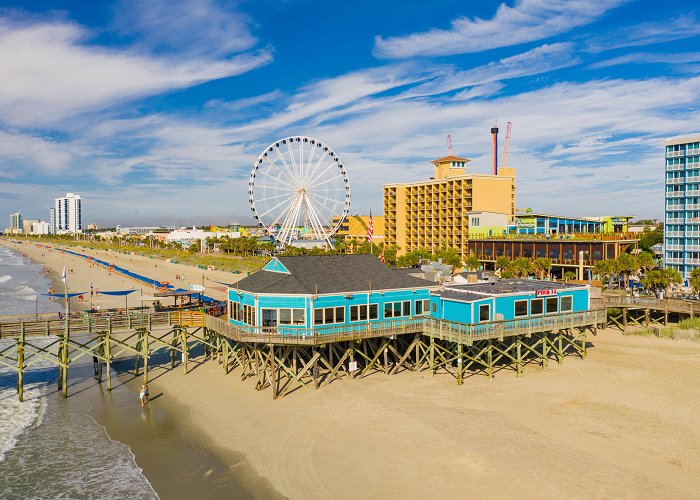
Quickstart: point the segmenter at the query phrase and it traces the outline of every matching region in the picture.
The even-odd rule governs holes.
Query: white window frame
[[[529,313],[529,301],[526,299],[520,299],[514,301],[514,315],[513,313],[514,318],[519,318],[528,317]],[[518,304],[524,302],[525,304],[525,313],[523,314],[518,314],[517,311]]]

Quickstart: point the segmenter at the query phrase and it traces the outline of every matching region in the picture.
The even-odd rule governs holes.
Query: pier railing
[[[346,325],[320,326],[311,329],[297,326],[259,327],[232,324],[225,319],[194,311],[162,312],[134,312],[104,316],[90,315],[77,318],[12,321],[0,321],[0,338],[43,335],[62,335],[66,333],[85,334],[121,330],[150,329],[154,327],[176,325],[190,327],[206,327],[236,341],[256,343],[297,345],[317,345],[333,342],[399,335],[410,333],[423,333],[445,339],[466,342],[528,334],[560,329],[585,327],[605,323],[605,308],[590,311],[567,313],[478,324],[468,324],[426,317],[419,317],[365,322]]]
[[[673,298],[665,299],[658,299],[654,297],[631,297],[620,294],[604,293],[602,297],[602,302],[605,307],[621,307],[659,310],[667,312],[686,314],[693,316],[696,311],[700,313],[700,302]]]
[[[96,333],[117,330],[127,330],[143,328],[150,329],[154,326],[165,326],[173,324],[178,324],[175,317],[171,317],[172,313],[162,312],[158,313],[150,312],[128,312],[130,313],[115,314],[107,316],[93,315],[85,315],[80,317],[64,319],[57,319],[54,314],[52,319],[43,319],[15,320],[11,318],[7,322],[4,317],[0,322],[0,338],[15,337],[21,334],[28,335],[62,335],[67,332],[84,333]]]
[[[233,340],[245,342],[276,344],[301,345],[318,345],[333,342],[399,335],[407,333],[418,333],[424,331],[424,317],[365,322],[347,325],[325,326],[309,329],[302,327],[286,326],[276,327],[259,327],[235,325],[221,318],[205,315],[205,326]]]
[[[471,343],[475,341],[493,339],[501,339],[508,337],[568,329],[583,328],[606,323],[606,309],[595,309],[589,311],[565,313],[522,319],[506,320],[477,324],[468,324],[432,318],[426,318],[425,333],[441,339],[464,343]]]

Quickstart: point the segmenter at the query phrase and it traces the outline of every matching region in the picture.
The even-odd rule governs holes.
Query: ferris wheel
[[[271,144],[263,151],[255,162],[250,175],[248,192],[251,209],[257,222],[276,238],[278,243],[286,245],[300,238],[321,239],[331,244],[330,239],[347,215],[350,203],[350,184],[342,162],[329,146],[313,138],[297,136],[281,139]],[[335,215],[341,216],[334,222]]]

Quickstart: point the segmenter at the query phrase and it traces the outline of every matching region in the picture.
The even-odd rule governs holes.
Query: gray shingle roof
[[[470,300],[458,298],[467,295],[475,295],[468,292],[476,292],[480,294],[486,294],[490,296],[521,292],[529,292],[547,289],[554,289],[558,290],[570,288],[577,288],[583,286],[572,284],[539,280],[519,279],[514,279],[504,279],[498,280],[493,283],[487,282],[473,283],[457,285],[449,285],[442,294],[446,298],[445,292],[451,292],[450,297],[460,300]]]
[[[298,256],[279,256],[278,259],[291,274],[287,274],[261,270],[237,282],[232,288],[256,293],[309,294],[347,293],[368,290],[371,286],[371,290],[381,290],[423,288],[435,286],[433,282],[408,275],[403,272],[386,267],[374,256],[367,254],[355,255],[320,255]]]

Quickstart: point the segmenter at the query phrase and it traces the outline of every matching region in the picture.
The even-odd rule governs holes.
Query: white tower
[[[67,193],[65,197],[55,199],[54,212],[53,216],[55,219],[54,226],[56,234],[67,233],[78,233],[82,232],[82,201],[81,196],[73,193]]]

